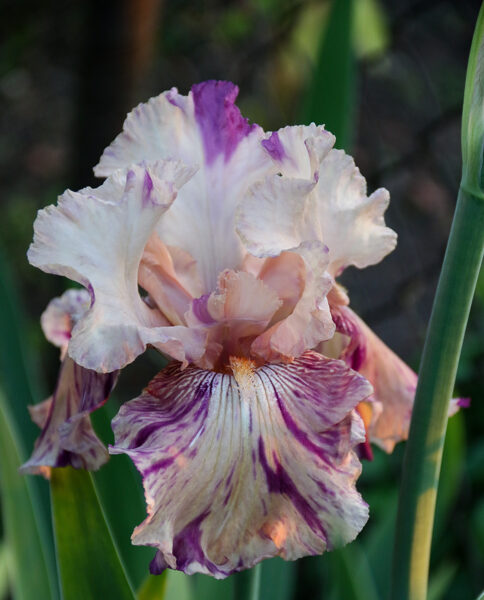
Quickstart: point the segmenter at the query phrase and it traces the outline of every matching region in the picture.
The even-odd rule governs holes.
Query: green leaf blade
[[[64,600],[83,600],[90,598],[125,600],[134,600],[135,596],[132,590],[107,524],[91,476],[88,472],[68,468],[53,469],[51,479],[51,492],[53,517],[60,582]]]
[[[355,54],[353,44],[353,29],[354,11],[353,0],[333,0],[326,30],[323,34],[320,44],[320,49],[312,80],[305,96],[306,100],[303,115],[303,121],[307,124],[313,121],[318,124],[325,124],[327,129],[336,136],[336,147],[349,150],[352,143],[354,124],[356,88],[356,71]]]
[[[53,562],[49,562],[47,553],[50,547],[44,525],[41,519],[36,489],[30,478],[19,474],[18,469],[24,459],[24,452],[4,398],[0,393],[0,476],[1,504],[6,542],[11,555],[10,563],[12,568],[10,579],[15,600],[56,599],[57,595]]]

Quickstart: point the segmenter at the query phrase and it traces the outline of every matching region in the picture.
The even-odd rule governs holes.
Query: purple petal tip
[[[209,80],[192,86],[191,91],[193,95],[196,119],[201,130],[208,164],[212,163],[219,154],[223,154],[227,162],[242,139],[252,131],[256,125],[250,125],[247,119],[243,118],[235,103],[239,90],[237,85],[227,81],[221,81]]]

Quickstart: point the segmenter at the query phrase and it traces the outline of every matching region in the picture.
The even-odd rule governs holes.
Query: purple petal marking
[[[208,325],[215,323],[215,321],[208,311],[207,303],[210,297],[210,294],[205,294],[200,297],[193,300],[192,305],[192,310],[195,317],[202,323]]]
[[[263,146],[269,154],[273,159],[280,162],[287,158],[287,155],[279,137],[279,133],[275,130],[268,139],[266,139],[261,142]]]
[[[465,397],[467,398],[461,397],[463,398],[458,398],[456,402],[459,408],[469,408],[471,404],[471,398]]]
[[[242,139],[258,126],[249,124],[248,119],[243,118],[235,102],[239,90],[237,86],[230,82],[209,80],[192,86],[191,90],[193,95],[195,110],[195,116],[202,133],[207,163],[211,165],[219,154],[223,154],[226,162],[228,161]]]
[[[142,476],[148,507],[148,517],[133,533],[133,543],[155,547],[158,551],[150,566],[151,573],[159,573],[168,567],[189,573],[200,572],[219,578],[252,566],[264,558],[278,555],[290,561],[305,555],[317,554],[353,539],[367,520],[367,507],[354,487],[361,468],[353,448],[362,440],[353,432],[354,408],[372,392],[369,384],[341,361],[328,359],[310,351],[289,364],[267,364],[257,369],[250,363],[234,366],[234,375],[205,371],[192,367],[181,370],[179,364],[172,364],[154,378],[142,396],[123,405],[112,424],[116,442],[110,452],[129,454]]]
[[[184,108],[184,103],[185,97],[179,95],[178,92],[177,88],[173,87],[173,88],[166,92],[166,97],[169,103],[183,110]]]
[[[157,202],[153,203],[151,196],[154,186],[153,181],[147,169],[144,175],[143,189],[142,192],[142,202],[143,208],[151,204],[154,204]]]
[[[118,372],[103,374],[88,370],[78,365],[71,358],[66,357],[62,364],[56,389],[51,399],[45,420],[36,422],[42,423],[42,432],[37,440],[31,457],[19,470],[24,473],[48,473],[50,467],[58,467],[71,466],[95,471],[108,460],[108,452],[95,433],[90,422],[89,414],[105,403],[117,380]],[[34,415],[39,411],[34,408]]]

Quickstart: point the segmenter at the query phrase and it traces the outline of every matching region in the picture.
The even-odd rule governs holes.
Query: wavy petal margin
[[[361,441],[361,422],[352,409],[371,394],[371,386],[364,378],[347,368],[343,362],[324,358],[309,351],[290,365],[272,364],[257,368],[247,359],[232,359],[233,375],[171,365],[154,378],[142,396],[122,406],[112,424],[116,442],[110,453],[128,453],[142,475],[148,509],[148,518],[132,533],[133,544],[154,546],[158,551],[151,565],[152,572],[159,573],[167,567],[190,573],[201,572],[220,578],[252,566],[264,558],[278,555],[287,560],[317,554],[353,540],[367,521],[369,510],[354,487],[362,466],[351,448]]]
[[[28,252],[29,262],[47,272],[66,276],[85,286],[91,294],[91,308],[74,327],[68,350],[70,356],[81,366],[101,372],[112,372],[133,361],[150,344],[178,360],[195,360],[204,354],[204,335],[183,326],[172,326],[160,311],[149,308],[138,293],[138,271],[144,249],[159,220],[173,202],[177,190],[193,173],[193,169],[185,167],[180,163],[160,161],[147,167],[133,166],[125,172],[117,172],[97,189],[87,188],[78,192],[67,191],[59,199],[58,206],[51,206],[39,211],[34,227],[34,241]]]
[[[322,127],[312,126],[290,126],[273,133],[262,143],[266,151],[278,166],[283,181],[291,182],[294,177],[316,182],[310,198],[310,209],[298,225],[305,228],[307,240],[317,238],[329,247],[330,259],[329,271],[336,277],[350,264],[360,268],[375,264],[394,249],[397,237],[394,231],[386,227],[383,216],[389,202],[389,192],[382,188],[367,196],[366,181],[352,159],[341,150],[331,149],[335,138]]]

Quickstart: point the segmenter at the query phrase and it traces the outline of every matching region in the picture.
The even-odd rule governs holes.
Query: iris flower
[[[65,356],[54,404],[68,401],[69,393],[63,390],[65,369],[74,370],[78,391],[86,379],[103,382],[104,389],[75,410],[83,424],[89,411],[101,404],[116,378],[116,373],[151,345],[174,361],[154,378],[139,397],[124,404],[112,423],[116,441],[109,452],[128,454],[142,475],[148,516],[133,532],[132,542],[157,548],[150,570],[158,574],[166,568],[205,573],[221,578],[277,554],[288,560],[320,553],[353,540],[367,521],[369,509],[354,486],[362,468],[357,455],[367,454],[370,440],[388,450],[407,434],[416,377],[348,307],[348,296],[335,279],[349,265],[361,268],[377,263],[396,245],[396,234],[385,226],[383,215],[390,197],[382,188],[367,196],[366,183],[350,156],[333,148],[335,137],[321,126],[293,126],[268,134],[243,118],[235,104],[238,88],[229,82],[210,81],[194,85],[186,97],[172,89],[135,108],[128,116],[122,132],[104,152],[94,173],[107,179],[99,187],[65,192],[57,204],[38,212],[29,262],[47,272],[65,276],[84,286],[90,305],[70,321],[74,327],[62,339]],[[58,435],[72,420],[67,409],[50,429],[47,423],[29,465],[66,463],[95,469],[101,461],[79,461],[84,451],[75,452],[75,436]],[[40,451],[47,441],[62,445],[62,455]]]

